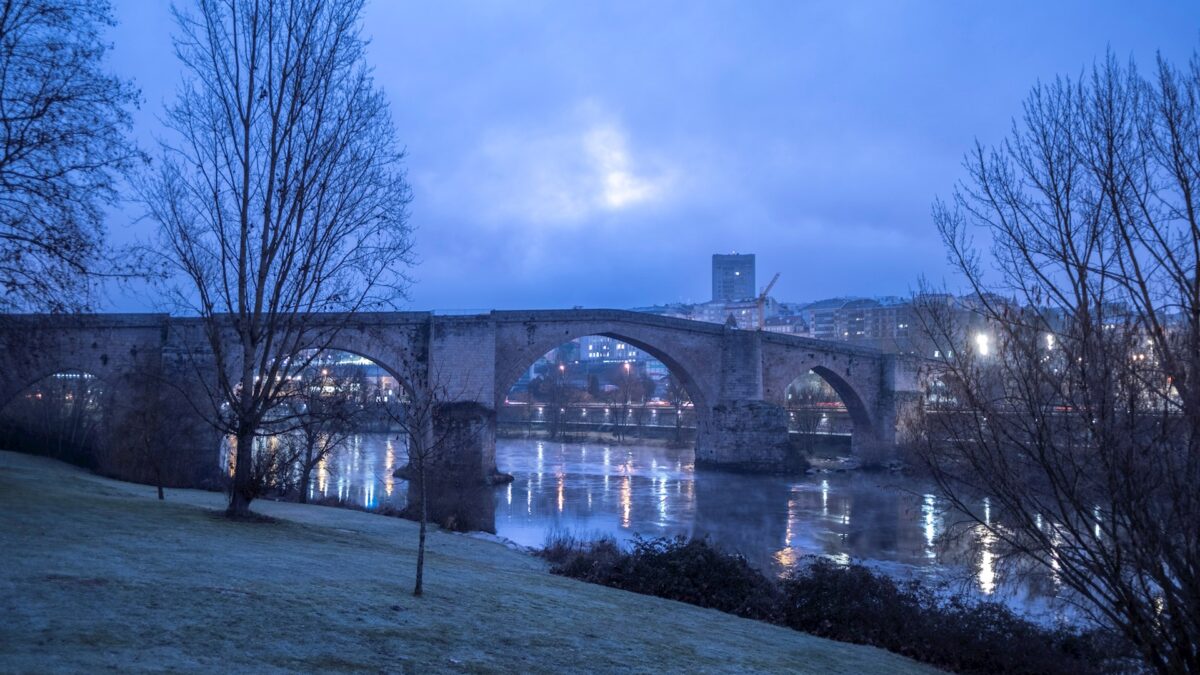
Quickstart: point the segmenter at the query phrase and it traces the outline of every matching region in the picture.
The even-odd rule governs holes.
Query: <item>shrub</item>
[[[541,554],[555,565],[552,572],[590,582],[675,600],[760,620],[776,620],[778,590],[772,582],[751,566],[743,557],[722,552],[705,539],[690,540],[680,537],[673,539],[635,539],[630,550],[625,552],[612,537],[585,543],[569,535],[555,535]]]
[[[922,609],[933,604],[932,593],[915,582],[900,584],[861,565],[840,566],[823,558],[810,558],[782,582],[783,606],[783,623],[795,629],[844,641],[874,645],[899,652],[919,629],[912,622],[922,617]]]
[[[872,645],[964,673],[990,673],[1103,672],[1120,654],[1114,641],[1105,639],[1103,633],[1084,633],[1064,627],[1047,628],[1020,617],[1005,605],[995,602],[972,602],[957,596],[944,600],[916,581],[900,582],[860,565],[841,566],[823,558],[810,558],[780,583],[785,602],[784,623],[795,629],[838,640]]]
[[[1106,632],[1044,627],[1020,617],[1000,603],[967,601],[960,597],[942,598],[917,581],[900,582],[861,565],[839,565],[827,559],[811,556],[779,582],[767,578],[740,556],[722,551],[705,539],[636,539],[626,551],[611,537],[588,543],[566,534],[555,534],[549,540],[541,555],[553,563],[552,572],[586,581],[716,609],[747,618],[763,620],[832,639],[876,646],[934,665],[965,673],[1082,673],[1138,670],[1125,645]]]

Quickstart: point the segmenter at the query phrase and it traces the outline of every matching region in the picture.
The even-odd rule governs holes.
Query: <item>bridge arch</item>
[[[304,347],[297,352],[312,350],[322,353],[340,353],[364,359],[384,371],[397,382],[398,386],[411,396],[414,392],[412,378],[422,374],[410,372],[411,369],[399,369],[386,359],[375,354],[383,352],[387,349],[374,349],[370,346],[356,344],[352,341],[345,341],[335,340],[328,344],[317,347]]]
[[[879,422],[875,410],[876,399],[872,378],[877,376],[874,368],[868,368],[866,364],[855,363],[853,357],[807,353],[805,358],[796,361],[772,364],[764,378],[764,392],[766,400],[788,407],[788,390],[807,374],[812,373],[831,388],[844,406],[852,425],[851,441],[853,453],[879,439]]]
[[[501,362],[498,351],[496,378],[496,409],[502,407],[506,395],[526,370],[540,358],[555,348],[574,340],[591,336],[607,337],[633,346],[663,363],[671,373],[677,377],[693,403],[698,426],[705,423],[711,410],[712,390],[698,373],[703,371],[685,355],[676,356],[670,351],[657,345],[662,342],[639,332],[636,328],[610,324],[594,326],[570,326],[530,340],[512,353],[506,354]]]
[[[87,366],[70,361],[51,363],[39,363],[20,368],[10,369],[0,384],[0,411],[4,410],[23,393],[41,383],[57,375],[74,373],[88,376],[95,379],[98,383],[107,383],[114,375],[102,368]]]
[[[0,447],[42,454],[93,468],[100,462],[104,433],[112,415],[110,382],[94,373],[80,368],[57,369],[19,387],[0,404]]]
[[[396,382],[398,387],[411,397],[413,393],[412,383],[401,371],[382,358],[375,356],[375,352],[387,352],[386,348],[380,345],[356,343],[352,338],[348,339],[335,338],[327,343],[315,344],[304,344],[288,353],[284,359],[293,359],[307,352],[314,352],[312,361],[306,368],[312,365],[321,354],[344,354],[362,359],[381,369]],[[215,439],[217,444],[216,459],[215,465],[225,471],[229,470],[232,453],[234,452],[232,438],[218,435]],[[207,402],[203,401],[194,401],[190,403],[203,409]],[[271,435],[264,433],[263,438]]]
[[[875,423],[864,401],[852,384],[834,371],[824,366],[815,366],[809,370],[821,378],[832,387],[845,406],[854,425],[855,433],[865,431],[873,437],[876,433]]]

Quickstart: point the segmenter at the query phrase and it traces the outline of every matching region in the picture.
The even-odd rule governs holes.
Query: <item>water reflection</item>
[[[995,536],[983,528],[960,543],[960,550],[946,550],[941,538],[948,521],[930,483],[901,476],[847,472],[800,477],[765,476],[694,470],[692,450],[645,446],[616,446],[524,440],[497,440],[497,466],[515,477],[513,482],[500,488],[440,495],[441,507],[452,510],[458,524],[491,531],[527,546],[541,546],[552,531],[567,531],[583,537],[607,535],[626,541],[636,536],[708,536],[727,549],[738,551],[759,568],[780,574],[808,554],[824,555],[841,562],[860,560],[894,575],[944,579],[953,568],[969,571],[976,592],[984,595],[1003,594],[1006,582],[997,576]],[[407,482],[391,477],[396,464],[403,464],[403,446],[385,434],[362,436],[319,467],[312,498],[335,496],[368,507],[405,505]],[[984,505],[987,519],[992,517],[990,505]]]
[[[996,591],[996,582],[995,559],[993,549],[996,543],[996,538],[991,529],[991,508],[990,499],[984,498],[984,525],[979,527],[978,543],[980,556],[978,579],[980,591],[986,595],[990,595]]]

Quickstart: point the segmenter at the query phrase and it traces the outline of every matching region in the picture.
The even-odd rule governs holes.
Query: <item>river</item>
[[[1007,583],[997,575],[995,554],[986,538],[959,539],[950,547],[940,538],[951,518],[928,482],[899,474],[846,471],[793,477],[751,475],[695,469],[693,450],[644,445],[613,445],[514,439],[497,439],[497,467],[515,477],[512,483],[493,488],[492,500],[480,505],[473,524],[523,545],[539,547],[557,530],[585,538],[608,535],[627,541],[637,536],[707,536],[726,549],[738,551],[760,569],[780,574],[806,555],[822,555],[841,562],[857,561],[900,578],[917,577],[969,595],[998,598],[1027,613],[1053,619],[1047,602],[1054,589],[1033,590],[1028,581]],[[406,482],[392,477],[392,471],[405,462],[403,447],[386,434],[362,434],[318,470],[311,497],[337,497],[368,508],[404,505]]]

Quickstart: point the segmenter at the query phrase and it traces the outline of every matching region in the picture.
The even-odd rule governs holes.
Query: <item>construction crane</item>
[[[758,330],[764,330],[765,326],[765,307],[768,295],[781,274],[777,272],[757,298]]]

